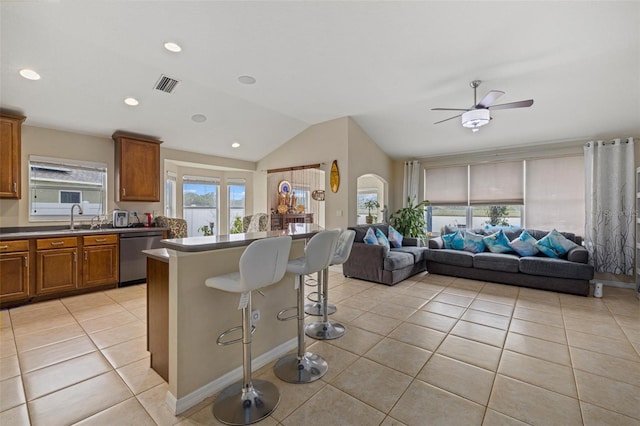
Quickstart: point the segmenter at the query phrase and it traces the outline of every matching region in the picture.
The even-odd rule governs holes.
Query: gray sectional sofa
[[[462,250],[445,249],[442,237],[433,238],[429,240],[429,249],[426,253],[428,271],[432,273],[528,287],[586,296],[589,296],[589,282],[594,276],[594,267],[588,264],[588,251],[581,246],[582,238],[571,233],[561,232],[564,237],[578,244],[562,258],[558,259],[547,257],[541,254],[535,256],[521,257],[513,252],[503,254],[493,253],[487,251],[476,254]],[[523,230],[508,229],[503,231],[510,241],[518,237]],[[531,236],[538,240],[544,237],[549,232],[536,230],[527,230]],[[483,235],[491,234],[482,229],[475,229],[470,232]]]
[[[349,258],[343,265],[343,272],[345,276],[389,285],[393,285],[413,275],[426,270],[425,253],[429,250],[425,247],[419,247],[419,239],[403,237],[402,247],[392,248],[386,254],[384,247],[377,245],[371,245],[364,243],[363,239],[369,227],[378,228],[388,237],[388,226],[383,224],[374,224],[350,227],[356,234]]]

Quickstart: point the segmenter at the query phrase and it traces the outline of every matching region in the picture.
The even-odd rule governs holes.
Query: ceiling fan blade
[[[430,110],[435,111],[469,111],[470,109],[451,108],[433,108]]]
[[[502,91],[491,90],[493,91],[488,92],[485,96],[476,106],[476,108],[486,108],[500,97],[506,93]]]
[[[434,124],[438,124],[444,122],[460,117],[461,117],[462,114],[460,114],[455,116],[439,121],[434,123]]]
[[[488,108],[491,110],[505,109],[516,108],[530,107],[534,102],[533,99],[529,99],[531,100],[527,100],[514,102],[489,106]]]

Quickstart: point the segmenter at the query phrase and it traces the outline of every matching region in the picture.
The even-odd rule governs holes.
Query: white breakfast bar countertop
[[[253,241],[265,238],[288,235],[295,239],[308,238],[325,229],[315,224],[291,223],[285,230],[258,232],[211,236],[203,236],[161,240],[160,245],[165,248],[183,252],[198,252],[245,246],[249,245]],[[151,254],[144,251],[149,255]]]

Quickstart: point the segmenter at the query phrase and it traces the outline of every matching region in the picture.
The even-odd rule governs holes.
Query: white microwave
[[[124,227],[128,227],[129,223],[129,212],[124,210],[114,210],[113,215],[113,227],[117,228]]]

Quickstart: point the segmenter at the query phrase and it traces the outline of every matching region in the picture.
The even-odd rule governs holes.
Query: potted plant
[[[204,225],[199,228],[198,227],[198,232],[203,232],[204,236],[209,236],[213,235],[213,229],[214,225],[215,224],[211,223],[208,225]]]
[[[364,207],[368,209],[368,214],[366,217],[366,223],[368,224],[372,224],[374,219],[371,213],[371,210],[375,208],[376,209],[380,207],[379,201],[375,200],[368,200],[363,203]]]
[[[389,221],[391,226],[393,227],[404,236],[423,239],[426,238],[426,225],[424,207],[430,204],[428,200],[424,200],[414,205],[414,199],[408,197],[407,202],[407,206],[398,210],[391,215]]]

